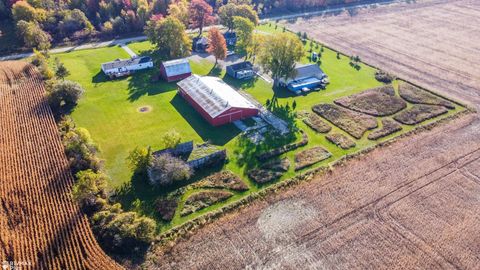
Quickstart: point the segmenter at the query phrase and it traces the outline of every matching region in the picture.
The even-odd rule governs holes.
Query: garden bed
[[[233,195],[231,192],[222,190],[210,190],[208,191],[201,191],[192,195],[186,200],[183,208],[180,214],[181,216],[185,216],[198,211],[204,208],[208,207],[217,203],[225,200],[229,198]]]
[[[364,91],[360,93],[340,98],[334,101],[337,104],[352,110],[374,116],[385,116],[392,115],[406,108],[408,104],[403,99],[395,95],[395,91],[392,85],[384,86]]]
[[[402,130],[402,126],[396,122],[391,119],[382,119],[382,128],[374,131],[369,134],[368,137],[369,140],[376,140],[387,136],[400,131]]]
[[[401,82],[399,85],[399,93],[402,98],[411,103],[418,104],[434,105],[438,105],[443,106],[449,109],[455,109],[455,105],[453,103],[427,91],[405,82]]]
[[[343,134],[339,133],[333,133],[326,136],[326,139],[332,143],[345,150],[352,148],[356,146],[356,143],[351,139],[347,136]]]
[[[330,125],[323,120],[317,115],[312,113],[306,113],[306,118],[302,120],[305,124],[315,131],[319,133],[328,133],[332,128]]]
[[[198,182],[192,185],[195,188],[224,188],[236,191],[244,191],[248,190],[248,186],[236,175],[230,171],[222,171],[213,174],[204,178]]]
[[[295,163],[296,161],[295,170],[297,171],[322,161],[331,157],[331,153],[321,147],[315,147],[303,151],[296,154],[295,157]]]
[[[443,106],[432,105],[416,104],[410,108],[400,113],[394,117],[395,120],[403,124],[410,125],[415,125],[443,114],[448,113],[448,109]]]
[[[287,152],[291,151],[308,144],[308,137],[306,133],[304,131],[300,130],[300,131],[302,135],[302,139],[300,142],[288,144],[281,147],[270,150],[261,154],[257,155],[257,159],[262,162],[272,158],[275,157],[279,156]]]
[[[329,121],[352,136],[357,139],[361,139],[364,133],[368,130],[376,128],[378,125],[376,118],[371,116],[356,112],[350,110],[333,104],[321,104],[313,106],[312,110],[316,113]]]
[[[290,160],[285,157],[285,158],[273,160],[262,165],[260,168],[251,170],[248,173],[248,177],[257,183],[261,184],[273,181],[279,179],[283,174],[289,170],[290,166]]]

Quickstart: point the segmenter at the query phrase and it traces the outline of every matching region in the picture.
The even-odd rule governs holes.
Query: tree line
[[[296,0],[290,1],[282,0],[133,0],[0,0],[0,18],[4,18],[13,22],[16,28],[18,39],[24,43],[25,47],[43,50],[49,48],[52,42],[59,43],[67,43],[72,41],[83,40],[95,37],[123,35],[130,33],[141,33],[150,20],[157,20],[168,15],[174,15],[188,28],[200,28],[218,21],[222,20],[229,29],[233,28],[232,12],[246,16],[251,16],[251,8],[260,14],[267,14],[277,9],[287,9],[296,10],[335,4],[354,2],[362,0]],[[243,7],[236,10],[230,4]]]

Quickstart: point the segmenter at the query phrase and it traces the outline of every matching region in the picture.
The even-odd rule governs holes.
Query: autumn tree
[[[215,58],[215,66],[217,65],[218,59],[222,60],[226,58],[227,54],[227,50],[226,41],[224,37],[217,27],[213,27],[208,31],[209,47],[207,48],[207,52],[211,53]]]
[[[189,26],[189,4],[187,0],[177,0],[169,5],[168,8],[168,14],[176,18],[181,22],[187,27]]]
[[[32,48],[36,48],[42,51],[46,51],[50,48],[52,39],[50,35],[41,29],[39,25],[35,21],[29,22],[22,20],[17,23],[17,32],[18,36],[22,37],[24,43],[27,47]]]
[[[213,9],[208,3],[203,0],[192,0],[189,7],[190,21],[192,28],[199,28],[199,36],[202,36],[204,26],[210,25],[214,22],[215,18],[213,15]]]
[[[234,17],[234,28],[237,34],[238,39],[235,50],[239,53],[245,53],[250,45],[252,41],[254,28],[255,28],[254,24],[248,19],[243,17]]]
[[[169,16],[167,18],[158,20],[150,20],[145,30],[145,33],[150,41],[157,46],[158,50],[164,55],[172,59],[177,58],[184,57],[189,55],[191,50],[191,41],[185,31],[185,26],[176,18]]]
[[[235,26],[234,21],[234,17],[241,17],[247,19],[255,25],[258,25],[259,19],[257,13],[251,6],[247,4],[243,4],[239,5],[233,3],[229,3],[221,7],[218,12],[221,23],[229,29],[227,30],[232,30]]]
[[[286,79],[295,75],[295,68],[296,62],[300,60],[304,54],[304,50],[302,42],[294,35],[287,33],[283,33],[279,34],[266,36],[265,41],[261,47],[259,57],[259,61],[264,70],[271,73],[275,86],[279,86],[279,79],[283,78]]]
[[[256,57],[260,51],[265,41],[265,34],[253,33],[251,42],[248,45],[246,49],[247,57],[248,59],[252,59],[252,62],[255,63]]]

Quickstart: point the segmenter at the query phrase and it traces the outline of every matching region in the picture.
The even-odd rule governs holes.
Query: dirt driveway
[[[349,162],[331,173],[293,188],[279,195],[270,197],[201,229],[189,239],[180,242],[167,253],[157,248],[146,265],[150,268],[169,269],[402,269],[478,269],[480,260],[480,120],[477,114],[466,116],[442,126],[404,139]],[[429,88],[436,89],[480,108],[480,22],[480,1],[427,1],[353,12],[354,16],[342,15],[315,19],[315,23],[299,21],[292,28],[310,29],[310,34],[333,47],[360,55],[364,60]]]

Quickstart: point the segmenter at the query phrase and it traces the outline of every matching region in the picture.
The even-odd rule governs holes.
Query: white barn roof
[[[179,82],[178,85],[198,104],[213,118],[214,118],[231,108],[240,108],[253,109],[257,108],[253,104],[222,80],[216,77],[211,77],[207,76],[201,77],[197,75],[193,75]]]
[[[152,58],[146,56],[144,57],[137,57],[129,59],[122,60],[120,59],[102,64],[102,69],[104,70],[108,70],[121,68],[125,67],[132,66],[144,63],[152,62]]]
[[[189,63],[187,59],[177,59],[175,60],[168,61],[162,62],[162,63],[165,68],[166,74],[169,77],[180,75],[188,73],[191,73],[191,68]]]

